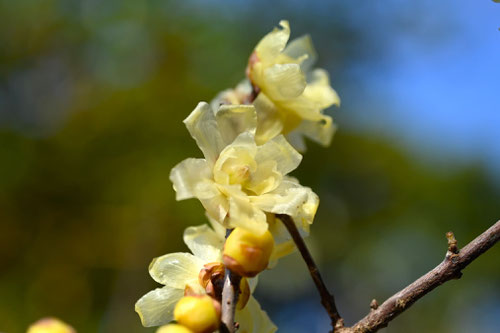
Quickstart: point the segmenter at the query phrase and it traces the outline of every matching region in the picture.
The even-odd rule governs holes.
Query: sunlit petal
[[[196,140],[198,146],[202,151],[209,164],[213,164],[221,150],[224,148],[225,144],[219,132],[214,113],[209,104],[205,102],[200,102],[197,106],[184,121],[185,124],[192,137]]]
[[[189,253],[171,253],[154,259],[153,260],[150,265],[149,270],[151,277],[157,282],[173,288],[184,289],[187,284],[191,284],[197,282],[198,275],[204,264],[202,260]]]
[[[229,144],[233,142],[237,136],[244,132],[249,132],[254,134],[257,126],[257,114],[253,105],[222,105],[216,112],[216,119],[220,133],[225,143]]]
[[[287,56],[294,59],[305,58],[301,63],[301,67],[304,72],[308,72],[316,61],[317,55],[315,50],[310,35],[305,35],[291,41],[286,47],[283,52]]]
[[[280,101],[295,98],[301,95],[306,87],[306,80],[303,72],[298,64],[276,64],[264,70],[264,75],[263,79],[266,81],[266,85],[260,89],[273,100]]]
[[[178,301],[184,294],[184,289],[178,289],[167,287],[163,287],[151,291],[138,300],[135,305],[135,311],[139,314],[143,326],[147,327],[164,325],[173,320],[173,311],[175,306]]]
[[[170,179],[176,192],[176,199],[181,200],[196,197],[197,187],[199,183],[212,177],[212,173],[206,160],[202,159],[188,158],[175,166],[170,173]]]
[[[224,243],[224,237],[218,234],[206,224],[198,226],[190,227],[185,230],[183,236],[184,242],[195,256],[201,259],[205,262],[221,262],[222,258],[221,254]]]

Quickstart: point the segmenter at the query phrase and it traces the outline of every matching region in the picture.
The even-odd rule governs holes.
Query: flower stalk
[[[235,315],[236,308],[240,291],[239,288],[241,277],[226,267],[225,272],[224,285],[222,293],[222,301],[221,324],[221,333],[232,333],[236,332]],[[232,232],[232,229],[228,229],[226,232],[226,240]]]
[[[344,326],[343,320],[338,311],[335,302],[334,296],[329,291],[322,278],[319,270],[301,235],[300,234],[292,218],[287,215],[281,214],[277,216],[283,223],[290,234],[308,268],[308,269],[321,298],[321,303],[327,312],[331,320],[333,331]]]

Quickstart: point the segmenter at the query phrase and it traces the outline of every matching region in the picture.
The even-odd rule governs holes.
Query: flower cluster
[[[157,332],[166,333],[183,332],[206,333],[218,331],[220,325],[222,291],[227,270],[241,277],[235,319],[241,333],[273,332],[277,329],[252,295],[257,283],[257,274],[275,265],[278,259],[292,252],[295,246],[279,217],[286,214],[291,217],[302,236],[307,236],[319,203],[319,198],[310,188],[303,186],[288,174],[299,166],[303,156],[297,151],[305,151],[303,135],[325,146],[330,143],[334,130],[332,119],[323,113],[324,108],[341,103],[336,93],[330,86],[328,75],[323,69],[311,69],[316,57],[309,35],[289,42],[290,30],[288,22],[282,20],[280,29],[273,30],[260,41],[250,56],[246,72],[247,78],[235,88],[223,91],[210,103],[201,102],[183,122],[203,154],[203,158],[188,158],[175,166],[169,174],[178,200],[197,198],[205,208],[210,224],[187,228],[184,233],[184,241],[192,253],[172,253],[154,259],[149,268],[150,276],[163,286],[144,295],[135,305],[144,326],[162,326]]]

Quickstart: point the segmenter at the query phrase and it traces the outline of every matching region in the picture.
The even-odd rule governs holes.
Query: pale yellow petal
[[[309,188],[288,180],[284,180],[278,188],[270,193],[257,196],[251,198],[252,203],[264,211],[277,214],[285,214],[292,217],[300,231],[306,236],[309,231],[309,227],[313,220],[319,204],[319,197]]]
[[[228,89],[221,92],[210,102],[210,106],[211,106],[213,110],[218,110],[221,105],[234,104],[243,104],[247,103],[249,99],[252,92],[252,86],[249,80],[245,79],[238,84],[235,89]]]
[[[224,243],[224,237],[218,234],[206,224],[203,225],[190,227],[185,229],[183,237],[185,243],[194,255],[198,258],[202,259],[204,263],[218,262],[222,262],[222,250]]]
[[[260,93],[255,100],[254,103],[257,113],[258,123],[256,135],[255,139],[257,144],[261,145],[273,138],[277,136],[282,133],[283,127],[283,115],[279,111],[275,105],[264,93]]]
[[[308,137],[314,141],[324,146],[328,146],[331,142],[334,132],[335,134],[336,127],[333,123],[332,118],[325,115],[322,120],[316,121],[312,121],[306,120],[301,123],[295,132],[301,133]]]
[[[239,327],[238,333],[271,333],[276,332],[277,328],[272,322],[265,311],[263,311],[258,303],[253,296],[251,296],[246,306],[241,310],[236,311],[235,316],[235,321],[239,322]]]
[[[288,21],[280,21],[280,25],[282,29],[275,28],[274,30],[263,37],[256,47],[255,50],[260,60],[264,62],[272,62],[277,55],[284,49],[288,40],[290,36],[290,29]]]
[[[272,160],[264,160],[259,163],[256,171],[252,173],[251,179],[245,184],[245,188],[249,191],[253,192],[253,195],[259,195],[270,192],[278,187],[282,180],[283,176],[278,170],[278,166],[276,161]]]
[[[220,223],[224,223],[229,211],[229,203],[226,197],[217,190],[217,193],[210,197],[200,198],[200,201],[205,209],[208,215]]]
[[[229,144],[233,142],[238,135],[244,132],[249,132],[254,134],[257,126],[257,114],[253,105],[222,105],[216,112],[216,119],[220,133],[225,143]]]
[[[340,106],[340,99],[336,91],[332,88],[330,84],[328,72],[322,69],[316,69],[310,73],[310,78],[308,82],[307,86],[304,91],[303,96],[307,99],[313,102],[319,109],[323,109],[334,105]]]
[[[176,192],[176,199],[181,200],[196,197],[196,187],[200,185],[200,182],[206,181],[212,177],[212,173],[206,160],[202,159],[188,158],[175,166],[170,173],[170,179]]]
[[[257,286],[258,282],[258,275],[254,276],[256,277],[251,278],[247,278],[250,290],[252,294],[253,294]]]
[[[197,283],[199,273],[205,263],[200,259],[189,253],[172,253],[153,259],[149,267],[149,272],[152,278],[157,282],[173,288],[184,289],[187,284],[192,284]]]
[[[271,256],[270,261],[269,268],[273,268],[277,263],[279,259],[292,253],[296,250],[296,248],[295,244],[292,239],[287,241],[280,244],[275,244],[275,247],[273,248],[273,252]]]
[[[135,305],[135,311],[139,314],[143,326],[147,327],[164,325],[173,320],[173,311],[175,306],[178,301],[184,294],[184,289],[178,289],[167,287],[158,288],[148,293],[138,300]]]
[[[185,124],[192,137],[196,140],[197,144],[202,151],[207,161],[211,164],[213,164],[221,150],[226,146],[219,132],[214,113],[209,104],[205,102],[200,102],[192,112],[184,121]]]
[[[267,230],[267,226],[266,217],[265,213],[250,202],[249,197],[241,195],[242,196],[236,196],[232,195],[234,196],[229,197],[230,207],[230,212],[229,225],[232,227],[241,227],[252,232],[256,234],[262,234]]]
[[[303,135],[300,131],[296,130],[293,130],[293,131],[287,134],[286,137],[288,141],[298,152],[303,153],[305,152],[307,148],[304,140]]]
[[[254,159],[257,148],[253,134],[249,132],[244,132],[237,137],[232,144],[227,146],[221,153],[213,168],[214,178],[215,182],[225,185],[234,184],[240,184],[246,181],[251,173],[257,168]]]
[[[217,221],[206,213],[207,214],[205,214],[210,223],[210,225],[219,238],[224,239],[226,235],[226,230],[228,230]]]
[[[298,167],[302,159],[302,155],[295,150],[287,141],[284,136],[280,135],[267,142],[261,146],[259,146],[255,157],[256,163],[262,163],[266,161],[275,161],[277,166],[277,171],[284,175],[285,175],[294,170]]]
[[[304,59],[301,63],[301,67],[304,73],[308,72],[316,61],[317,55],[315,50],[310,35],[305,35],[291,41],[286,47],[283,52],[286,55],[292,58],[297,59],[303,58]]]
[[[263,79],[266,83],[259,86],[263,92],[273,100],[277,101],[281,101],[295,98],[301,95],[306,87],[306,81],[305,76],[298,64],[277,64],[265,69]]]

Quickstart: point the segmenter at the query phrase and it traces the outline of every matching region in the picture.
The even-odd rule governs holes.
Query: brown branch
[[[343,327],[343,321],[336,307],[334,297],[328,290],[312,257],[292,218],[289,215],[279,214],[275,216],[280,219],[283,223],[292,237],[308,268],[311,276],[321,297],[321,303],[326,310],[331,320],[333,331],[337,328],[338,329]]]
[[[479,256],[496,244],[500,238],[500,220],[491,227],[459,251],[457,247],[455,238],[452,232],[447,233],[448,243],[448,250],[444,260],[436,267],[405,288],[388,299],[379,306],[373,307],[369,314],[351,327],[338,328],[335,332],[342,333],[370,333],[375,332],[382,328],[387,326],[394,318],[403,312],[419,299],[440,285],[452,279],[459,279],[462,275],[461,271]]]
[[[224,285],[223,284],[221,311],[221,322],[220,333],[232,333],[236,332],[235,319],[234,321],[236,306],[238,301],[238,297],[240,292],[239,288],[241,277],[230,270],[226,268],[225,270]],[[232,231],[232,229],[228,229],[226,233],[226,240]]]

